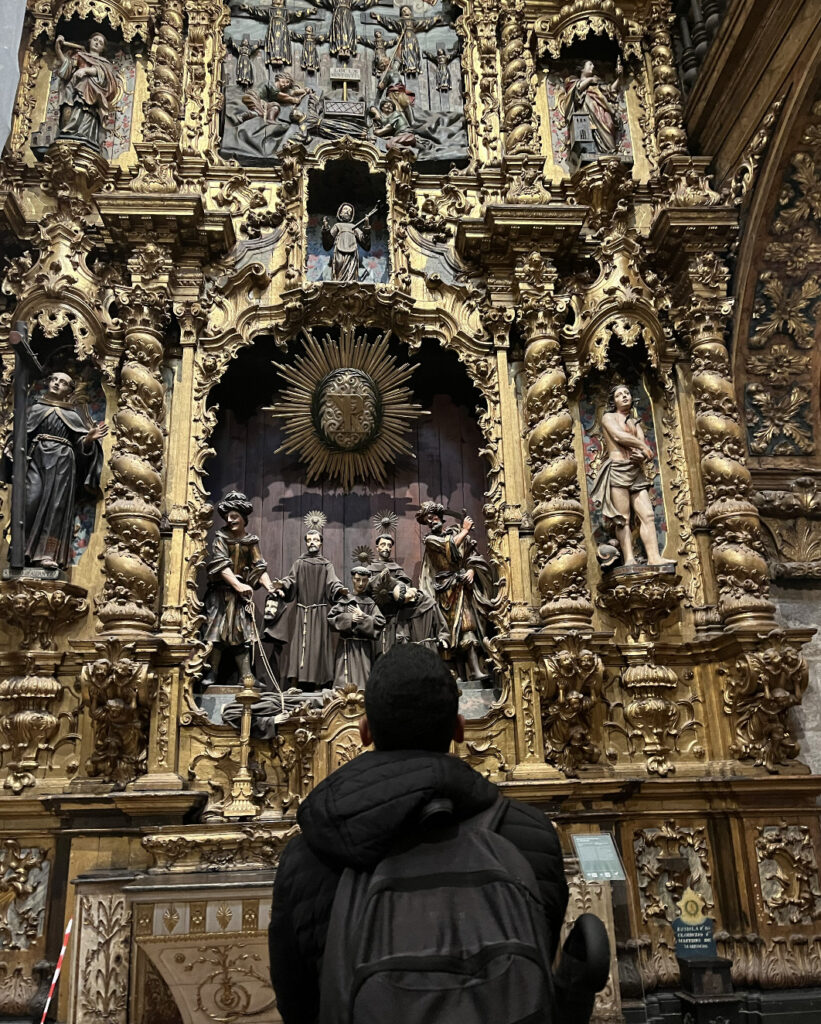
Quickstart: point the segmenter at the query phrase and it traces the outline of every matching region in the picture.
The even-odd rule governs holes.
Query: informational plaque
[[[677,956],[684,958],[713,958],[717,956],[716,944],[713,935],[715,921],[704,914],[704,899],[690,888],[686,888],[678,905],[682,914],[672,922],[675,939],[675,951]]]
[[[611,833],[583,833],[570,835],[572,840],[583,876],[586,881],[624,881],[626,876]]]

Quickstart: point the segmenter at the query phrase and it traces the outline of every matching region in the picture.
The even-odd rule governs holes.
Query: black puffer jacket
[[[366,752],[324,779],[302,804],[297,817],[303,833],[288,844],[276,875],[269,938],[271,976],[284,1024],[316,1024],[319,1007],[319,971],[334,895],[342,870],[348,865],[358,870],[371,870],[415,823],[422,808],[436,795],[451,798],[459,818],[468,818],[492,805],[499,790],[462,761],[449,755],[417,751]],[[497,831],[514,843],[533,868],[547,913],[554,950],[568,900],[561,850],[556,833],[543,814],[532,807],[511,801]]]

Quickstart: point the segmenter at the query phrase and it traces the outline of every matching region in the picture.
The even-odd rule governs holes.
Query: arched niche
[[[396,558],[414,579],[421,568],[423,529],[414,517],[421,502],[431,498],[458,512],[464,508],[475,519],[475,535],[481,552],[487,552],[487,540],[481,513],[487,482],[487,464],[480,453],[484,444],[475,409],[483,401],[454,354],[428,339],[413,354],[412,361],[419,364],[409,382],[415,402],[427,413],[411,425],[409,439],[415,456],[401,455],[387,467],[385,481],[361,480],[345,490],[337,482],[321,479],[306,483],[306,467],[298,456],[278,451],[284,440],[282,424],[267,410],[286,385],[273,363],[290,363],[303,348],[303,340],[293,338],[284,354],[271,337],[262,336],[238,355],[210,395],[210,404],[218,406],[217,423],[210,441],[215,453],[206,464],[206,487],[214,504],[230,489],[244,490],[255,506],[248,529],[260,536],[261,549],[273,577],[287,571],[302,549],[303,515],[317,508],[327,516],[323,549],[341,577],[347,578],[353,563],[353,549],[362,544],[374,545],[373,515],[387,509],[398,515]],[[394,339],[389,348],[399,363],[409,361],[406,347]]]

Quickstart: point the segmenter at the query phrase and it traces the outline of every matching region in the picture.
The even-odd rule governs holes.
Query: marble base
[[[603,572],[602,576],[603,582],[610,582],[621,579],[635,577],[664,575],[675,576],[677,569],[675,561],[658,565],[649,565],[645,563],[634,563],[628,566],[620,565]]]
[[[8,580],[26,579],[39,580],[67,580],[67,574],[58,568],[52,569],[31,566],[20,569],[16,569],[6,568],[2,570],[2,580]]]
[[[501,689],[494,687],[468,687],[468,684],[460,683],[461,694],[459,704],[459,713],[463,715],[466,720],[473,720],[480,719],[486,716],[493,705],[501,696]]]
[[[236,699],[236,695],[242,688],[238,685],[212,685],[202,694],[196,698],[196,702],[212,723],[222,725],[222,711],[225,706]]]

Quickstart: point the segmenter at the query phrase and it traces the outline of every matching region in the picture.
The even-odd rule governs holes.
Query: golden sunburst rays
[[[284,442],[277,451],[298,455],[306,465],[306,483],[322,478],[338,481],[344,490],[351,488],[355,482],[371,479],[382,485],[386,482],[386,467],[402,454],[414,455],[408,435],[411,424],[427,412],[411,401],[413,394],[407,383],[419,364],[399,365],[389,351],[387,333],[372,340],[365,334],[357,336],[352,328],[342,328],[338,342],[328,335],[321,341],[305,330],[305,348],[290,365],[274,364],[287,385],[276,404],[270,407],[272,414],[283,421]]]

